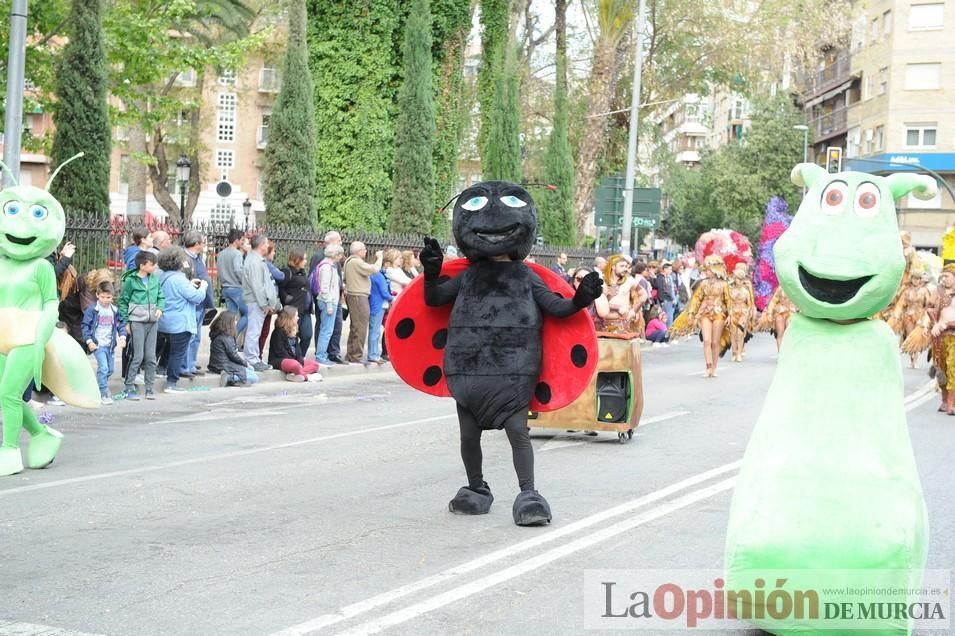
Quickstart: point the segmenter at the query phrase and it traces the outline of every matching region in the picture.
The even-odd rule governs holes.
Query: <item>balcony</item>
[[[845,133],[847,130],[847,107],[843,106],[832,111],[821,115],[812,120],[809,124],[814,130],[814,137],[816,142],[820,142],[835,136]]]
[[[278,93],[280,89],[280,84],[278,72],[275,68],[268,67],[264,67],[260,70],[259,77],[259,92],[266,93]]]
[[[259,126],[257,129],[256,141],[257,147],[260,150],[265,148],[267,144],[268,140],[269,128],[266,126]]]
[[[823,69],[812,74],[797,73],[797,84],[803,93],[802,101],[808,101],[818,95],[829,91],[843,83],[851,81],[850,55],[843,50]]]

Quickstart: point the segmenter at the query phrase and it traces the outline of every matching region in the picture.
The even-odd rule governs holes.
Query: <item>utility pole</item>
[[[19,183],[23,111],[23,94],[25,82],[25,46],[28,6],[28,0],[13,0],[10,18],[10,33],[4,133],[4,143],[3,160],[13,174],[13,178]],[[13,180],[5,171],[3,177],[4,187],[13,186]]]
[[[624,189],[623,229],[621,243],[621,253],[629,256],[631,252],[632,212],[634,196],[634,186],[636,165],[637,137],[639,125],[639,115],[645,24],[645,0],[640,0],[636,23],[635,42],[635,54],[627,161]]]

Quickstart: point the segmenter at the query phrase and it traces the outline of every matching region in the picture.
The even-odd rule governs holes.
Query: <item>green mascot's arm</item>
[[[42,386],[42,371],[45,355],[45,348],[51,337],[58,321],[58,314],[59,300],[56,285],[56,279],[53,267],[46,259],[36,261],[35,277],[43,304],[40,318],[37,325],[35,341],[34,366],[34,380],[38,391]]]

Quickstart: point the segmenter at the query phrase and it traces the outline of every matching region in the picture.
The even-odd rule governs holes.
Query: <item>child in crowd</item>
[[[132,338],[134,354],[125,379],[125,391],[127,400],[139,400],[139,396],[134,386],[134,381],[141,367],[144,371],[145,391],[145,399],[155,399],[154,386],[156,363],[156,342],[158,331],[158,322],[164,311],[164,298],[159,277],[154,274],[157,267],[157,256],[151,252],[141,251],[136,254],[135,260],[136,270],[129,271],[124,275],[119,307],[121,318]]]
[[[220,386],[247,386],[253,384],[258,380],[254,371],[246,365],[245,358],[239,353],[236,341],[237,331],[237,314],[231,311],[224,311],[217,316],[210,325],[210,356],[208,366],[210,372],[220,374]]]
[[[108,391],[108,381],[114,370],[115,349],[117,345],[123,349],[126,345],[126,325],[117,307],[113,305],[114,291],[112,283],[107,282],[100,285],[96,292],[97,303],[84,312],[82,323],[82,333],[88,349],[97,361],[97,378],[102,404],[107,405],[114,403]]]
[[[302,382],[307,380],[320,381],[322,376],[317,373],[319,366],[318,362],[314,360],[305,360],[298,339],[298,311],[293,306],[286,306],[279,312],[274,329],[269,342],[269,349],[268,362],[273,368],[279,369],[286,374],[286,380],[294,382]]]
[[[136,270],[135,257],[141,251],[150,250],[153,246],[152,240],[149,231],[144,228],[138,228],[132,231],[132,239],[130,245],[124,250],[123,257],[127,271]]]
[[[646,328],[645,334],[648,341],[653,342],[654,347],[668,346],[669,335],[664,321],[666,317],[664,311],[657,305],[652,311],[650,320]]]

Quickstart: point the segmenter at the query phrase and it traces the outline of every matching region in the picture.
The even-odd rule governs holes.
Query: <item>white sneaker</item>
[[[286,373],[286,380],[292,382],[302,382],[306,381],[306,377],[304,376],[292,373]]]
[[[47,401],[47,406],[63,406],[66,404],[56,396],[52,395],[50,400]]]
[[[114,400],[109,396],[103,396],[101,399],[101,404],[106,405],[110,405],[114,403]]]
[[[313,382],[320,382],[324,379],[323,378],[320,373],[312,373],[307,376],[308,381]]]

